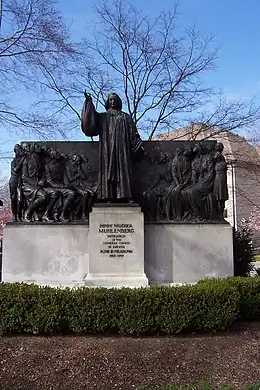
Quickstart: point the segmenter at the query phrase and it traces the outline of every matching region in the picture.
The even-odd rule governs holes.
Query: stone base
[[[144,272],[144,225],[143,214],[138,206],[134,205],[120,204],[99,204],[90,214],[90,237],[89,260],[89,272],[85,280],[86,286],[105,287],[140,287],[148,285],[148,280]]]
[[[233,248],[232,229],[229,224],[147,224],[143,229],[143,216],[139,208],[123,206],[117,208],[108,206],[95,208],[90,216],[93,229],[90,235],[88,224],[9,224],[4,228],[3,247],[3,281],[13,283],[17,282],[34,283],[41,285],[75,287],[79,286],[100,287],[142,287],[151,284],[157,284],[178,285],[195,283],[200,280],[209,277],[222,277],[233,276]],[[135,233],[125,233],[126,238],[107,244],[118,233],[99,233],[99,224],[125,224],[132,225]],[[121,256],[109,257],[109,253],[99,253],[109,246],[119,246],[132,251]],[[125,246],[122,242],[129,242]]]
[[[114,288],[127,287],[131,288],[144,287],[148,286],[148,280],[145,274],[141,275],[121,275],[121,276],[106,274],[107,275],[93,274],[88,274],[86,278],[85,279],[85,285],[89,287],[99,287],[101,286],[107,288]]]
[[[34,283],[40,285],[77,287],[84,285],[84,279],[88,271],[88,244],[89,226],[85,224],[52,224],[9,224],[4,228],[3,245],[3,281],[13,283],[17,282]]]
[[[188,283],[192,284],[202,279],[209,278],[218,278],[232,276],[234,275],[233,264],[233,246],[232,229],[230,225],[226,223],[216,224],[188,224],[184,223],[166,224],[154,224],[145,225],[145,272],[148,277],[150,284],[162,284],[175,285]]]

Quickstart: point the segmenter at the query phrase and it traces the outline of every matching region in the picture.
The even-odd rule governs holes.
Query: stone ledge
[[[67,226],[65,227],[72,226],[89,226],[89,222],[85,221],[81,221],[61,222],[25,222],[21,221],[23,222],[9,222],[5,225],[9,228],[10,227],[16,227],[29,226],[33,227],[38,226],[42,226],[55,227],[60,226],[58,227]]]
[[[132,203],[124,202],[126,203],[107,202],[103,202],[105,203],[99,202],[101,203],[94,203],[93,207],[96,208],[104,208],[108,207],[115,208],[113,207],[118,208],[126,207],[135,208],[140,207],[138,203]]]
[[[111,214],[115,215],[130,214],[137,214],[141,212],[141,208],[138,205],[133,207],[129,207],[128,205],[122,205],[119,207],[115,207],[111,205],[107,205],[103,207],[102,206],[96,207],[94,206],[90,215],[90,220],[93,219],[93,214]]]
[[[131,288],[146,287],[148,286],[148,280],[145,274],[127,274],[123,275],[103,274],[88,274],[84,281],[86,287],[94,287],[115,288],[119,288],[123,286]]]
[[[177,221],[163,221],[165,220],[159,221],[153,221],[145,220],[145,225],[151,225],[149,224],[156,225],[226,225],[230,226],[229,222],[225,221],[227,220],[217,221],[187,221],[183,220]]]

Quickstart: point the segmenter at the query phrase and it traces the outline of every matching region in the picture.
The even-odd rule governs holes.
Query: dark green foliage
[[[248,276],[253,267],[252,263],[254,260],[255,252],[252,241],[253,236],[251,231],[246,224],[243,224],[239,231],[233,231],[233,239],[234,261],[234,276]]]
[[[156,287],[137,289],[91,289],[87,288],[71,289],[67,288],[62,289],[22,284],[0,284],[0,332],[5,333],[24,332],[37,334],[52,333],[110,333],[128,335],[157,334],[177,334],[182,332],[225,330],[237,320],[260,320],[260,277],[237,277],[223,279],[210,279],[204,280],[193,286],[171,287]]]
[[[209,288],[214,288],[214,286],[218,286],[219,289],[222,286],[227,286],[235,288],[239,294],[239,313],[238,318],[242,320],[260,320],[260,277],[233,277],[235,278],[215,279],[207,279],[199,282],[198,284],[206,286]]]
[[[27,332],[36,334],[57,332],[64,333],[74,332],[95,333],[111,332],[121,334],[132,335],[152,333],[173,334],[185,331],[212,330],[224,329],[230,326],[238,314],[239,295],[235,287],[225,285],[215,286],[201,285],[177,287],[156,287],[140,289],[90,289],[86,288],[72,289],[58,289],[22,284],[0,284],[0,329],[1,333],[16,332]]]

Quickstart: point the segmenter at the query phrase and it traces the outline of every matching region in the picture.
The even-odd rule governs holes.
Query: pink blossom
[[[260,231],[260,209],[258,207],[254,207],[254,208],[251,213],[248,220],[248,227],[252,230]]]
[[[0,208],[0,236],[4,235],[3,234],[3,229],[6,224],[12,220],[12,214],[10,205],[9,203]]]

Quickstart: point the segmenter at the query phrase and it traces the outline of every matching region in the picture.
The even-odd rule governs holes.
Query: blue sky
[[[216,46],[220,48],[218,61],[216,70],[207,75],[206,80],[210,83],[224,89],[228,93],[232,96],[251,96],[260,92],[260,74],[259,57],[260,27],[259,21],[260,9],[260,1],[256,0],[248,0],[247,2],[240,0],[179,0],[179,17],[180,27],[195,24],[206,35],[213,35]],[[81,0],[68,1],[60,0],[59,4],[67,20],[73,20],[78,22],[73,25],[73,34],[78,38],[86,34],[86,22],[95,21],[95,15],[92,9],[96,3],[94,0],[85,1]],[[155,0],[132,0],[132,3],[149,15],[155,15],[162,10],[166,10],[172,7],[173,2],[169,0],[153,1]]]
[[[205,75],[205,80],[207,84],[213,85],[224,90],[227,96],[231,99],[256,97],[260,104],[260,26],[259,22],[260,0],[250,0],[246,2],[241,0],[179,0],[179,28],[182,29],[186,26],[196,24],[203,34],[208,35],[213,34],[215,44],[219,49],[219,57],[217,61],[217,69]],[[78,40],[87,33],[87,23],[95,22],[95,14],[92,7],[97,3],[93,0],[59,0],[58,5],[63,15],[68,22],[72,22],[72,32],[74,40]],[[132,0],[133,4],[149,15],[155,15],[162,10],[166,10],[172,7],[173,2],[169,0],[142,0]],[[7,137],[3,135],[0,139],[2,151],[7,152],[11,150],[14,143],[21,141],[19,137]],[[9,174],[8,161],[3,161],[1,167],[2,174]],[[82,139],[80,128],[78,139]]]

